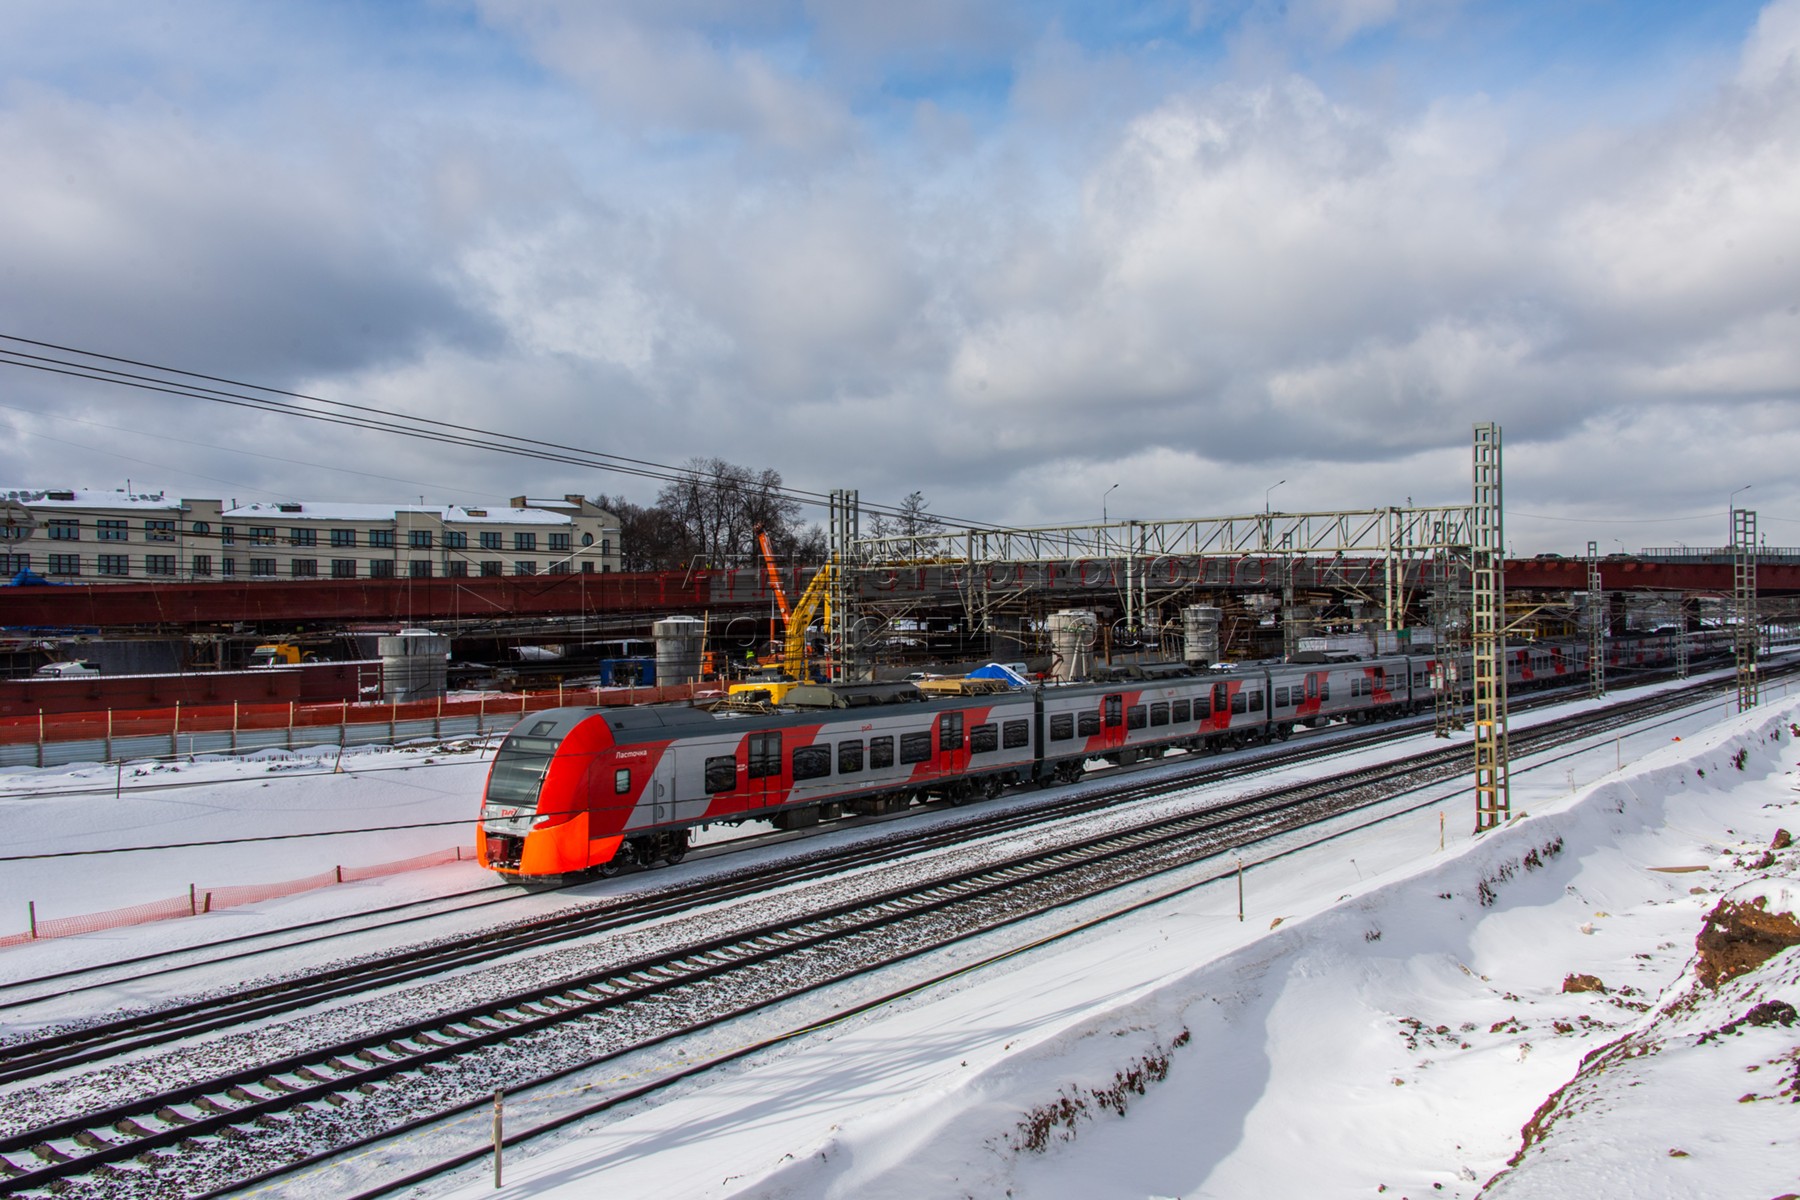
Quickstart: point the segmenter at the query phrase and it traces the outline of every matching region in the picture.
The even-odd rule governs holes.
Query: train
[[[992,799],[1010,787],[1073,782],[1095,758],[1122,765],[1180,750],[1219,752],[1288,738],[1295,728],[1392,719],[1433,709],[1450,663],[1468,680],[1468,652],[1459,658],[1413,653],[1362,658],[1316,654],[1282,662],[1195,669],[1172,663],[1127,668],[1108,679],[958,695],[934,695],[912,684],[803,685],[790,690],[780,708],[755,711],[670,704],[614,709],[565,707],[528,715],[505,736],[487,777],[480,811],[477,858],[500,876],[521,880],[610,876],[624,867],[680,862],[698,826],[762,820],[789,830],[848,815],[897,812],[917,802]],[[1509,690],[1575,683],[1587,676],[1587,643],[1542,641],[1507,650]],[[1681,635],[1667,632],[1607,641],[1608,672],[1661,669],[1676,663]],[[1694,662],[1729,649],[1720,634],[1688,634],[1688,653]]]

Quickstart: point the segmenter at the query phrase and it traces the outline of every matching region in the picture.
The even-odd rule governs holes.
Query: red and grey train
[[[997,795],[1007,786],[1073,781],[1091,758],[1123,763],[1161,755],[1170,749],[1219,750],[1288,737],[1295,727],[1338,720],[1382,720],[1432,706],[1436,657],[1399,655],[1352,661],[1264,664],[1214,671],[1175,670],[1163,677],[1038,687],[992,695],[931,697],[908,684],[797,688],[788,698],[810,704],[768,713],[736,713],[673,705],[554,709],[526,717],[505,738],[487,777],[477,848],[480,862],[503,875],[523,878],[613,873],[622,865],[680,861],[695,826],[761,819],[789,829],[850,813],[892,812],[929,798],[956,802]],[[1507,655],[1508,684],[1516,689],[1572,681],[1586,675],[1585,644],[1550,642],[1514,648]],[[1608,645],[1608,666],[1654,668],[1675,662],[1675,636],[1618,639]]]

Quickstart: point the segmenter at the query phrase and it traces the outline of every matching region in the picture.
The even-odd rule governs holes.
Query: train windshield
[[[487,803],[525,809],[535,809],[541,784],[558,744],[555,739],[510,736],[503,742],[491,772],[486,797]]]

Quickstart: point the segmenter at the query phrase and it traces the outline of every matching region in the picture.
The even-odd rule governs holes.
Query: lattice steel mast
[[[1589,696],[1598,699],[1605,694],[1605,634],[1606,630],[1605,601],[1597,542],[1590,540],[1587,550],[1588,580],[1587,596]]]
[[[1732,511],[1733,533],[1734,593],[1737,706],[1740,713],[1759,704],[1758,652],[1760,638],[1756,619],[1757,563],[1757,512],[1733,507]]]
[[[1472,670],[1474,693],[1474,752],[1477,832],[1495,828],[1510,818],[1510,795],[1504,609],[1504,550],[1501,427],[1485,422],[1474,427],[1471,548],[1473,585],[1471,611]]]

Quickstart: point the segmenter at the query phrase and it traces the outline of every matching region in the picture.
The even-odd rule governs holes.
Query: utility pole
[[[851,679],[851,660],[856,651],[856,625],[853,560],[860,534],[859,491],[837,488],[831,492],[829,524],[830,556],[826,569],[833,570],[829,594],[831,616],[829,638],[832,660],[830,676],[836,682]]]

